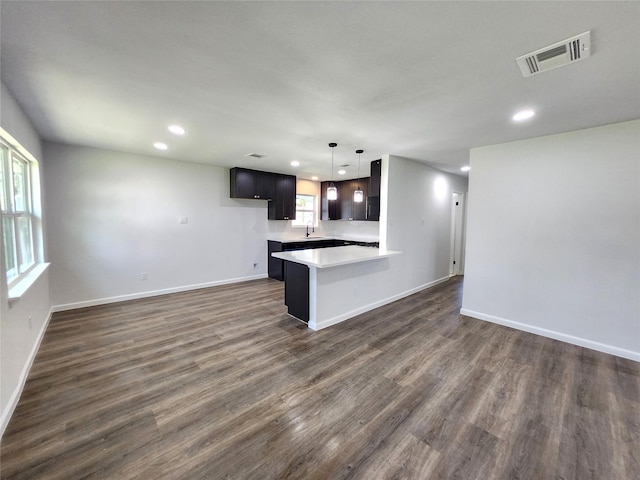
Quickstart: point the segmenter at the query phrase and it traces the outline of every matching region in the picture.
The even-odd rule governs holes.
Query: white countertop
[[[384,258],[399,254],[399,251],[383,250],[378,248],[358,246],[344,246],[340,247],[335,247],[316,249],[311,249],[282,252],[275,252],[271,254],[273,257],[318,268],[326,268]]]

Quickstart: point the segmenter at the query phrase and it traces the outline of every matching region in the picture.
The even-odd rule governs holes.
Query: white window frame
[[[298,212],[308,213],[312,213],[313,218],[312,222],[314,228],[318,226],[318,199],[317,195],[307,194],[303,194],[301,193],[296,195],[296,219],[292,220],[291,227],[298,228],[306,228],[307,224],[302,219],[302,215],[298,215]],[[309,197],[313,198],[313,208],[309,209],[304,209],[298,208],[298,204],[297,197],[301,196]]]
[[[1,186],[3,195],[7,200],[1,211],[1,216],[4,227],[6,219],[12,227],[10,233],[2,228],[3,240],[2,254],[5,258],[5,270],[4,274],[9,288],[21,281],[37,265],[34,239],[33,180],[32,172],[33,162],[15,148],[10,141],[0,136],[0,147],[4,152],[0,158],[3,173]],[[16,201],[14,170],[13,166],[15,160],[23,165],[22,187],[24,196],[23,200],[24,208],[17,208]],[[27,218],[28,238],[23,242],[21,238],[19,222]],[[9,234],[12,238],[10,240],[12,251],[7,252],[5,247],[6,243],[5,239]],[[6,255],[11,255],[13,262],[13,267],[8,270],[9,260]]]

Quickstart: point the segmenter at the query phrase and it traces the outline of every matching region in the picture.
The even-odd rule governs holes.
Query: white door
[[[463,275],[464,271],[464,225],[465,193],[453,192],[452,199],[451,230],[451,234],[450,275]]]

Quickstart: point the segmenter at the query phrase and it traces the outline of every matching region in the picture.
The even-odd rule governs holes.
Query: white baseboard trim
[[[309,328],[316,331],[323,329],[342,322],[348,319],[388,304],[442,283],[447,281],[451,278],[447,274],[447,276],[435,280],[419,286],[377,301],[342,314],[322,321],[308,324]]]
[[[551,330],[546,329],[518,322],[495,316],[462,308],[459,313],[467,316],[531,333],[601,352],[628,359],[640,362],[640,352],[624,349],[610,345],[601,343]]]
[[[267,273],[258,275],[242,277],[186,286],[174,287],[160,290],[141,292],[137,293],[91,300],[66,304],[56,305],[52,307],[52,312],[58,312],[83,308],[138,299],[188,291],[206,288],[267,278]]]
[[[30,352],[26,362],[21,372],[18,385],[12,394],[5,408],[2,412],[0,418],[0,439],[4,434],[5,430],[14,412],[26,383],[29,373],[34,361],[53,313],[53,309],[50,309],[48,315],[39,332],[36,340]]]

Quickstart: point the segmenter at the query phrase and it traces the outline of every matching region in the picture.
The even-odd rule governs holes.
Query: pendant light
[[[357,155],[358,153],[358,177],[356,190],[354,192],[353,197],[353,201],[357,203],[362,203],[364,200],[364,193],[360,188],[359,183],[360,179],[359,175],[360,167],[360,157],[364,150],[360,149],[355,151]]]
[[[333,157],[333,150],[338,144],[333,142],[328,144],[331,149],[332,162],[331,181],[327,190],[327,199],[331,201],[337,200],[337,189],[333,181],[334,160]]]

